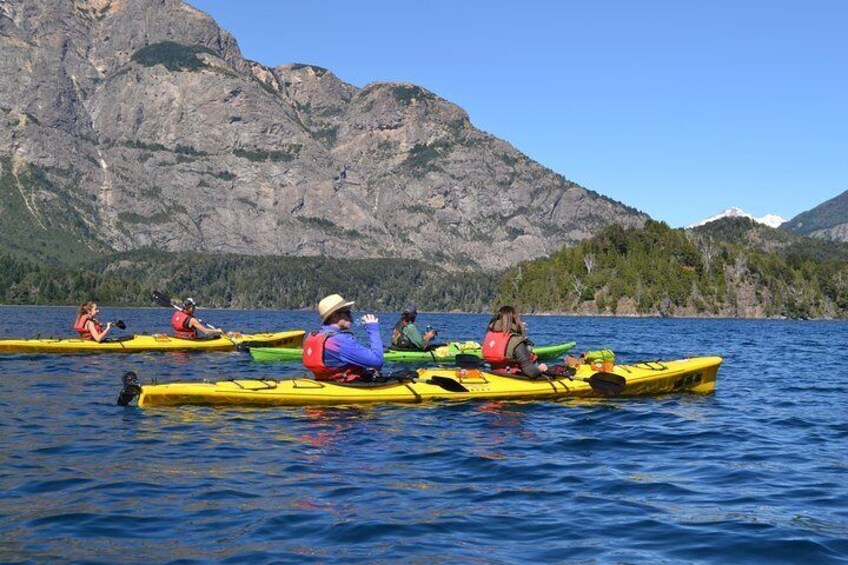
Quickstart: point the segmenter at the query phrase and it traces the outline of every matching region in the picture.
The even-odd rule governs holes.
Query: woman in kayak
[[[488,325],[487,332],[482,345],[482,351],[483,359],[490,365],[494,372],[518,375],[522,374],[532,378],[537,378],[548,371],[548,366],[543,363],[537,364],[535,355],[531,352],[526,332],[526,326],[517,310],[511,306],[503,306],[495,314]]]
[[[79,333],[82,340],[92,340],[99,343],[102,342],[111,328],[111,322],[106,323],[105,327],[98,321],[96,317],[99,312],[97,304],[92,301],[87,301],[80,306],[76,320],[73,327]]]
[[[359,344],[351,331],[352,317],[351,307],[356,302],[344,300],[339,294],[333,294],[322,299],[318,306],[318,312],[323,324],[320,329],[309,334],[304,342],[303,351],[303,363],[315,376],[316,380],[327,381],[352,382],[359,380],[367,380],[368,376],[376,373],[383,367],[383,347],[380,335],[378,318],[372,314],[367,314],[363,318],[370,342],[368,347]]]
[[[186,298],[183,304],[183,308],[174,312],[171,321],[175,337],[186,339],[197,339],[201,334],[210,336],[219,335],[223,333],[221,329],[207,327],[194,316],[196,301],[192,298]]]
[[[422,335],[414,323],[417,316],[417,308],[413,305],[409,305],[404,310],[399,321],[395,326],[392,333],[391,343],[391,347],[395,349],[417,351],[429,351],[431,340],[437,335],[437,331],[433,329],[429,329]]]

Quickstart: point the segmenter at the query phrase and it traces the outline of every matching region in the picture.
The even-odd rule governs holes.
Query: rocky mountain
[[[271,68],[243,59],[236,40],[207,15],[178,0],[3,0],[0,4],[0,230],[0,242],[7,248],[46,258],[149,247],[170,251],[342,257],[400,257],[433,261],[455,268],[471,267],[498,268],[540,256],[583,239],[607,225],[641,226],[646,215],[573,183],[526,157],[506,142],[475,128],[464,110],[419,86],[405,83],[372,83],[361,89],[340,80],[326,69],[296,63]]]
[[[796,233],[819,238],[848,242],[848,190],[839,195],[811,209],[796,216],[781,227]]]
[[[737,207],[731,207],[716,215],[707,218],[687,227],[692,228],[698,227],[724,218],[745,218],[750,219],[756,222],[770,227],[775,228],[787,221],[780,216],[775,214],[768,214],[758,219]]]

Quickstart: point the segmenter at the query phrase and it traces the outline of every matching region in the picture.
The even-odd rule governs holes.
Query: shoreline
[[[547,311],[539,312],[523,312],[524,316],[587,318],[651,319],[733,320],[801,321],[844,321],[848,318],[791,318],[779,316],[767,317],[706,315],[665,316],[658,314],[644,314],[574,313]],[[224,311],[245,312],[249,311],[262,312],[313,312],[313,308],[213,308],[200,306],[198,311]],[[43,304],[0,304],[0,308],[78,308],[78,305],[70,304],[47,305]],[[490,312],[477,312],[457,310],[443,311],[432,311],[419,309],[419,314],[460,315],[484,315],[491,316]],[[100,304],[102,308],[119,309],[166,310],[159,306],[135,306]],[[362,313],[387,314],[399,314],[401,311],[360,309]]]

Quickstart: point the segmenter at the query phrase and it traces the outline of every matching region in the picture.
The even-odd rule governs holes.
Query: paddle
[[[615,396],[621,393],[624,389],[626,385],[626,380],[623,376],[612,373],[604,372],[596,372],[588,378],[581,379],[589,384],[594,391],[605,396]]]
[[[165,307],[172,307],[177,310],[184,312],[185,310],[179,306],[173,303],[172,299],[170,297],[159,291],[154,290],[151,293],[152,300],[159,305]],[[192,315],[195,319],[212,329],[221,331],[221,335],[236,345],[236,343],[219,328],[200,319],[199,317]]]
[[[117,320],[111,324],[114,325],[112,326],[119,328],[117,329],[125,330],[127,326],[123,320]]]

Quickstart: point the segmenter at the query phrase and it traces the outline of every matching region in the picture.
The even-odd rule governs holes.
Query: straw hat
[[[356,302],[352,301],[346,301],[340,294],[331,294],[320,301],[318,305],[318,312],[323,322],[334,313],[339,310],[353,306]]]

